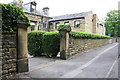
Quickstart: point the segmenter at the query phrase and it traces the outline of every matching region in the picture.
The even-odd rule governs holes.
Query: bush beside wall
[[[51,57],[56,57],[58,52],[60,51],[60,36],[59,32],[50,32],[36,31],[32,31],[28,33],[28,50],[30,55],[37,56],[45,55]],[[70,33],[70,37],[77,39],[107,39],[111,37],[108,36],[95,34],[83,32],[75,31],[71,31]]]
[[[45,32],[41,31],[32,31],[28,33],[28,50],[30,55],[35,56],[41,56],[41,54],[43,53],[42,42],[42,38],[44,33],[45,35]]]
[[[50,57],[56,57],[58,53],[60,50],[60,36],[58,32],[45,32],[47,33],[43,34],[43,46],[44,54]]]
[[[109,39],[110,37],[109,36],[96,34],[84,32],[75,31],[71,31],[70,34],[71,37],[79,39]]]

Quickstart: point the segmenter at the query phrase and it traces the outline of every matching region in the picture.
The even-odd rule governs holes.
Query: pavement
[[[59,58],[55,58],[37,57],[38,58],[30,57],[29,60],[29,68],[30,66],[29,72],[20,74],[19,75],[20,78],[30,78],[34,80],[34,78],[118,78],[118,43],[114,43],[112,44],[108,44],[108,45],[97,48],[92,49],[81,53],[79,53],[71,57],[67,60],[62,60]]]

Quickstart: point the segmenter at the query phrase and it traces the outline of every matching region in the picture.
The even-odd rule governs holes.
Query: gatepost
[[[17,62],[18,60],[17,65],[17,71],[18,73],[27,72],[29,71],[28,62],[28,57],[27,53],[28,55],[27,42],[27,29],[29,25],[27,25],[23,23],[20,23],[19,21],[18,26],[18,33],[17,31],[18,39],[18,45],[17,43],[18,47],[17,50],[18,48],[17,52],[18,50],[17,54],[18,52],[17,57]]]
[[[59,30],[60,36],[60,58],[62,59],[66,59],[70,56],[69,49],[69,32],[71,31],[71,27],[69,26],[62,26],[64,27]]]

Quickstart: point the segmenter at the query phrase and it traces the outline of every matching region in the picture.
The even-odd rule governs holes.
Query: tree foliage
[[[107,16],[105,20],[106,33],[107,35],[110,34],[115,37],[120,37],[120,11],[118,10],[113,10],[109,12],[108,11]]]
[[[29,21],[27,16],[25,14],[22,9],[15,6],[12,6],[8,4],[0,4],[0,5],[2,8],[2,27],[3,31],[11,31],[9,32],[14,31],[17,29],[17,24],[20,20],[21,21],[26,24],[29,25]]]

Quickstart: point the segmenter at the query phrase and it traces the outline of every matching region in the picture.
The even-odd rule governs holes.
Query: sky
[[[118,3],[120,0],[35,0],[37,3],[37,10],[42,10],[43,7],[48,7],[50,8],[49,13],[50,16],[57,16],[66,14],[79,13],[88,11],[92,11],[93,13],[98,15],[99,20],[102,21],[105,19],[107,12],[109,12],[111,10],[118,10]],[[0,0],[0,3],[9,3],[13,1],[14,0]],[[23,0],[24,4],[25,3],[32,1],[33,0]]]

